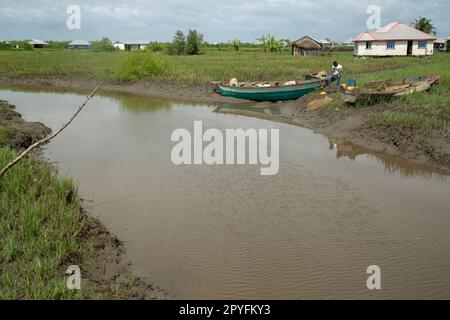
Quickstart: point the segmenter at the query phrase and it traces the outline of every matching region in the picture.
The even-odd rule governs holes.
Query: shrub
[[[196,30],[191,30],[190,28],[188,35],[186,39],[186,54],[191,55],[196,55],[200,54],[200,47],[203,42],[203,34],[200,33]]]
[[[184,35],[182,31],[178,30],[177,31],[172,42],[169,46],[169,54],[176,55],[181,55],[185,53],[186,41],[185,35]]]
[[[96,41],[92,43],[92,46],[95,51],[114,51],[115,49],[115,48],[109,38],[103,38],[99,41]]]
[[[0,41],[0,50],[12,49],[10,48],[12,47],[11,44],[8,43],[3,41]]]
[[[142,51],[134,51],[127,53],[127,56],[122,63],[116,76],[117,79],[124,81],[138,80],[151,77],[157,75],[161,74],[167,71],[169,66],[168,62],[161,54],[155,53],[149,50]]]
[[[149,50],[153,52],[160,52],[164,50],[164,45],[161,43],[155,42],[151,42],[146,48],[146,50]]]

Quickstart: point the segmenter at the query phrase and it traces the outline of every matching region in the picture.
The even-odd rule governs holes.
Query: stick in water
[[[36,142],[30,146],[25,150],[17,157],[5,166],[0,173],[0,178],[2,178],[9,169],[10,169],[25,157],[29,153],[34,149],[45,144],[62,132],[65,128],[69,126],[74,119],[82,110],[88,102],[95,94],[101,86],[103,82],[100,82],[96,88],[88,95],[86,99],[79,107],[67,123],[64,124],[59,130]]]

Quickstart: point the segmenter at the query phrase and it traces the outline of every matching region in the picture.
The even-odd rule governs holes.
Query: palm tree
[[[436,28],[433,24],[431,20],[424,17],[419,17],[419,19],[415,19],[413,23],[413,24],[416,29],[428,34],[431,34],[436,35]]]

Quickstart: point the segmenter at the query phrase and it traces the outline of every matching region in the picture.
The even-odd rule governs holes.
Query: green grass
[[[64,263],[70,257],[82,255],[84,242],[80,241],[78,235],[83,226],[83,219],[78,201],[74,199],[68,201],[66,195],[70,192],[75,193],[73,181],[66,179],[57,179],[48,166],[30,158],[22,161],[5,175],[0,181],[0,237],[2,245],[0,249],[0,266],[2,271],[0,277],[0,299],[51,299],[76,298],[79,293],[67,290],[65,284]],[[1,147],[0,152],[0,168],[17,155],[16,151],[8,147]]]
[[[403,113],[389,110],[369,116],[369,121],[376,123],[386,124],[396,126],[404,126],[413,129],[435,129],[442,130],[443,133],[447,133],[449,129],[449,121],[445,120],[441,120],[435,116],[427,116],[419,114],[408,112]]]
[[[418,64],[424,64],[427,68],[431,63],[413,58],[401,58],[354,60],[350,52],[337,52],[330,55],[315,57],[292,57],[287,50],[281,54],[266,54],[260,50],[224,51],[208,49],[203,55],[195,56],[167,56],[169,67],[167,71],[154,76],[148,75],[149,79],[195,84],[206,84],[215,80],[228,80],[234,77],[244,80],[288,80],[298,78],[304,74],[321,70],[329,70],[333,60],[337,60],[344,66],[346,75],[352,76],[361,75],[361,79],[372,79],[371,75],[389,75],[402,74],[409,70],[414,73]],[[115,76],[119,70],[122,62],[132,53],[119,51],[107,52],[56,50],[49,50],[17,51],[6,50],[0,52],[0,73],[4,75],[68,76],[106,80],[114,80]],[[444,57],[430,60],[432,65],[441,64]]]
[[[55,172],[45,163],[30,157],[24,159],[9,171],[0,181],[0,300],[7,299],[90,299],[118,297],[128,297],[130,288],[103,281],[99,283],[93,282],[83,274],[86,263],[91,263],[96,259],[98,252],[91,237],[86,234],[89,232],[87,216],[81,211],[79,201],[76,195],[76,188],[72,180],[58,178]],[[82,290],[68,290],[66,286],[66,270],[72,264],[79,265],[82,273]],[[0,168],[17,156],[18,152],[10,147],[0,147]]]
[[[0,146],[7,144],[8,140],[8,139],[13,131],[14,131],[14,129],[9,127],[0,126]]]

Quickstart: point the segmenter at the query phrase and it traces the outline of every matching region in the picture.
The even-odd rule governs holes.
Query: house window
[[[419,41],[418,44],[418,48],[421,49],[426,49],[427,47],[427,42],[425,41]]]
[[[395,41],[387,41],[387,49],[395,49]]]
[[[368,41],[366,43],[366,49],[372,49],[372,42]]]

